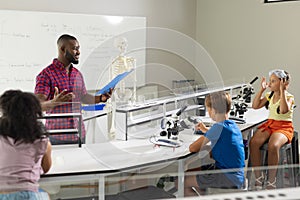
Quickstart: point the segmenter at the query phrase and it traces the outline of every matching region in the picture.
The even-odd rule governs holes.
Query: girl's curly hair
[[[42,111],[40,102],[37,98],[33,93],[25,92],[18,90],[9,90],[0,95],[0,107],[2,114],[0,121],[0,134],[6,137],[8,136],[15,139],[15,143],[18,142],[33,143],[35,140],[40,138],[45,135],[48,136],[48,134],[43,124],[38,120],[42,115]]]

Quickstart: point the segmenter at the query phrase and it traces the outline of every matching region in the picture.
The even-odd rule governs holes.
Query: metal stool
[[[276,187],[279,188],[283,188],[284,186],[284,181],[285,175],[284,170],[285,172],[283,165],[286,164],[293,164],[293,154],[291,142],[282,146],[279,151],[279,160],[277,172],[276,181]],[[262,158],[261,156],[262,162],[262,166],[267,166],[268,156],[268,142],[263,145],[262,145],[260,149],[261,150]],[[294,172],[293,168],[288,167],[289,182],[289,186],[294,187],[295,185]],[[263,170],[264,177],[266,177],[267,171],[268,170]]]
[[[294,131],[294,136],[291,142],[293,154],[294,173],[295,177],[295,185],[296,187],[299,186],[300,182],[299,179],[300,181],[299,177],[300,179],[299,170],[299,147],[298,136],[298,132],[296,131]]]
[[[242,188],[237,189],[227,188],[220,188],[212,187],[206,188],[205,193],[207,195],[216,194],[229,193],[246,192],[248,191],[248,182],[247,178],[245,178],[245,182]]]
[[[151,185],[147,186],[146,186],[121,192],[114,196],[114,199],[112,196],[111,199],[119,200],[123,200],[134,199],[140,200],[159,199],[168,199],[175,198],[176,196],[160,188]]]

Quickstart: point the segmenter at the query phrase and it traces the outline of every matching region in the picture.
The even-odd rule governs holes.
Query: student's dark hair
[[[212,108],[218,113],[225,113],[225,114],[229,112],[231,108],[231,99],[230,95],[226,92],[225,91],[221,91],[219,92],[215,92],[207,95],[205,99],[205,105],[210,108]]]
[[[15,139],[15,143],[19,142],[32,143],[37,139],[44,137],[44,135],[49,136],[45,128],[38,118],[42,116],[42,112],[41,105],[38,99],[34,94],[27,92],[23,92],[19,90],[9,90],[0,95],[0,107],[2,114],[0,121],[0,135],[6,137],[8,136]]]
[[[67,41],[72,40],[77,40],[75,37],[68,34],[64,34],[60,36],[57,41],[57,45],[59,45],[63,44]]]

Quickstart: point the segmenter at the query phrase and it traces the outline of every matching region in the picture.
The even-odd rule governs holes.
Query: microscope
[[[244,117],[244,113],[247,111],[248,105],[249,104],[246,104],[251,102],[251,95],[254,94],[254,89],[252,85],[258,78],[259,77],[255,77],[250,83],[242,87],[239,93],[232,101],[232,108],[230,112],[230,116],[229,118],[236,121],[240,123],[245,123],[245,120],[242,118]]]
[[[161,121],[161,127],[162,131],[161,131],[157,140],[161,145],[165,144],[168,146],[180,146],[180,144],[178,141],[178,135],[181,130],[181,127],[179,123],[179,117],[182,113],[182,112],[186,110],[187,106],[188,105],[185,105],[178,111],[174,114],[173,114],[169,117],[164,117]]]

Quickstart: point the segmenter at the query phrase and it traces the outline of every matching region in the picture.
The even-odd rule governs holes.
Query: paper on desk
[[[96,93],[96,95],[104,94],[109,92],[111,88],[115,88],[116,85],[129,74],[133,71],[133,69],[129,71],[127,71],[118,75],[111,81],[105,86]]]
[[[151,142],[156,145],[163,146],[171,147],[175,148],[180,147],[183,143],[183,141],[179,140],[165,139],[167,138],[161,137],[163,138],[155,136],[150,138],[150,142]]]

